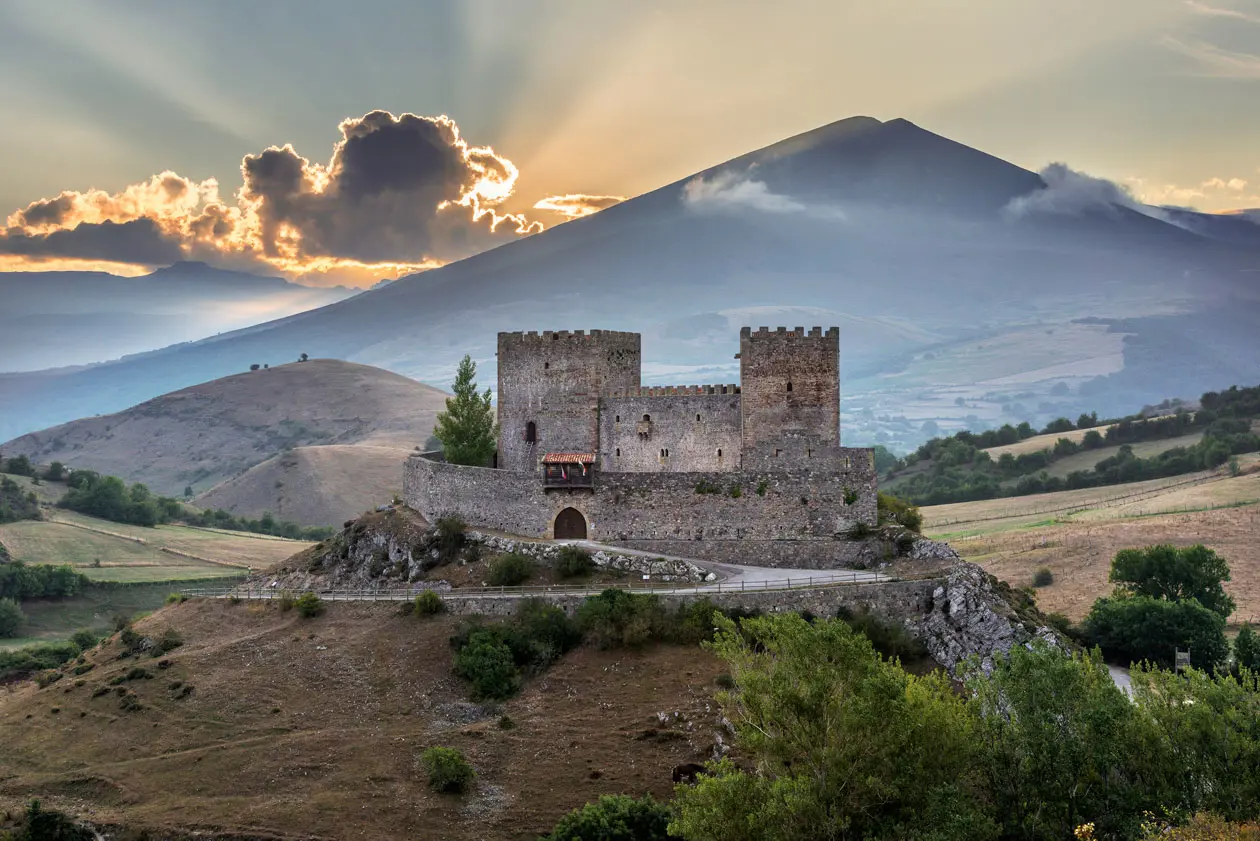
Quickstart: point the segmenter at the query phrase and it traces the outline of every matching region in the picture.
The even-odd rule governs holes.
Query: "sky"
[[[445,263],[602,208],[773,142],[851,115],[900,118],[1036,171],[1056,162],[1117,183],[1143,201],[1221,211],[1260,205],[1260,0],[775,0],[646,0],[330,2],[323,0],[222,0],[213,4],[8,0],[0,10],[0,160],[0,270],[96,268],[132,275],[183,258],[313,283],[369,283]]]

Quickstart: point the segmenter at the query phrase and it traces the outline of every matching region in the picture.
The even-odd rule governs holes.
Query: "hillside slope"
[[[257,517],[270,510],[277,518],[309,526],[336,525],[390,500],[401,492],[403,465],[412,450],[407,448],[363,445],[302,446],[280,454],[251,468],[243,474],[224,481],[194,499],[193,504],[204,508],[225,510],[237,516]]]
[[[117,643],[87,655],[95,667],[80,680],[67,679],[41,690],[30,681],[0,696],[0,809],[17,809],[34,796],[47,805],[138,829],[181,829],[230,838],[427,838],[532,839],[551,829],[562,814],[605,793],[670,795],[673,766],[709,757],[719,714],[713,699],[721,664],[697,647],[657,646],[638,652],[578,648],[502,706],[470,704],[467,685],[453,676],[449,638],[460,620],[444,616],[426,620],[399,615],[397,604],[333,603],[319,619],[307,620],[265,604],[194,600],[167,608],[136,624],[143,634],[175,628],[185,641],[161,672],[152,659],[117,661]],[[477,770],[476,784],[466,796],[439,795],[428,788],[418,754],[434,744],[461,748]],[[126,712],[108,681],[139,664],[156,678],[125,682],[142,708]],[[516,724],[511,730],[497,726],[503,712]]]
[[[1252,339],[1260,314],[1260,292],[1250,280],[1259,253],[1246,242],[1207,237],[1128,207],[1063,196],[1036,174],[903,121],[853,117],[759,150],[595,214],[332,305],[252,328],[78,372],[0,377],[0,436],[126,405],[157,393],[300,351],[376,365],[430,382],[445,383],[465,352],[484,365],[484,381],[493,381],[495,333],[500,330],[601,328],[643,331],[646,382],[729,382],[736,332],[745,312],[809,307],[809,318],[784,315],[784,326],[844,323],[853,318],[874,328],[865,340],[842,339],[844,376],[873,378],[900,370],[911,350],[1036,323],[1062,325],[1079,318],[1113,319],[1099,328],[1123,336],[1123,366],[1098,396],[1101,412],[1188,392],[1246,380],[1260,363],[1260,345]],[[1063,361],[1053,351],[1077,340],[1067,333],[1021,351],[1018,371],[1042,371]]]
[[[406,449],[422,444],[431,432],[436,414],[443,407],[445,396],[440,390],[380,369],[336,360],[318,359],[229,376],[166,394],[115,414],[86,418],[23,436],[0,446],[6,456],[25,455],[42,463],[55,461],[145,483],[158,494],[181,495],[187,485],[201,491],[239,474],[289,448],[318,444],[353,444]]]

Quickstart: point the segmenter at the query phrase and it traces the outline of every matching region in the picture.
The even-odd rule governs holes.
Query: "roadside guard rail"
[[[495,597],[543,595],[574,596],[592,596],[609,589],[622,589],[635,592],[671,595],[746,592],[767,592],[810,589],[848,585],[878,585],[900,579],[879,573],[846,570],[755,581],[675,582],[619,582],[585,585],[486,586],[442,589],[430,586],[415,586],[406,588],[332,589],[289,588],[280,585],[242,585],[218,588],[183,588],[177,592],[191,598],[232,598],[259,600],[271,600],[311,591],[329,601],[409,601],[427,590],[443,597]]]

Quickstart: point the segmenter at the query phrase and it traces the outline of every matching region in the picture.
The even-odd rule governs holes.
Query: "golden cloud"
[[[499,209],[513,194],[519,173],[514,164],[488,146],[469,146],[452,119],[375,111],[340,123],[341,136],[327,164],[310,161],[289,145],[271,147],[241,160],[242,187],[230,201],[221,197],[217,179],[195,181],[168,170],[114,194],[102,190],[72,191],[34,202],[10,215],[0,235],[0,260],[37,267],[70,262],[98,265],[157,265],[180,259],[204,260],[228,267],[263,269],[298,278],[362,284],[431,268],[543,229],[542,223]]]
[[[624,201],[626,197],[577,194],[564,194],[544,198],[534,204],[532,209],[551,211],[559,214],[569,219],[575,219],[590,215]]]

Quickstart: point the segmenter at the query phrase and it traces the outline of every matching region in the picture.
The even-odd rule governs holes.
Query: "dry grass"
[[[404,464],[412,449],[358,445],[331,445],[299,448],[278,455],[215,487],[195,500],[196,505],[211,509],[224,509],[234,514],[255,517],[269,510],[278,518],[306,525],[339,525],[345,521],[390,500],[401,491]]]
[[[132,664],[113,661],[113,648],[90,657],[99,664],[80,688],[68,678],[41,691],[28,683],[0,694],[0,807],[14,809],[33,796],[47,805],[151,830],[177,827],[282,838],[438,838],[535,839],[567,811],[604,793],[669,795],[672,766],[707,756],[718,716],[712,698],[721,664],[696,648],[658,647],[641,653],[603,652],[584,648],[572,653],[501,708],[517,723],[511,731],[497,728],[498,713],[469,716],[464,685],[452,676],[448,640],[457,619],[401,617],[394,605],[334,604],[319,619],[307,620],[260,605],[192,601],[167,608],[139,624],[143,630],[177,627],[187,641],[156,679],[130,683],[144,709],[124,713],[115,694],[91,699],[93,689]],[[473,790],[463,797],[430,792],[416,760],[420,751],[435,744],[463,749],[479,773]],[[196,687],[189,697],[175,701],[167,687],[175,679]]]
[[[180,495],[188,484],[201,492],[292,446],[319,444],[361,444],[409,449],[425,441],[447,396],[437,389],[382,369],[334,360],[313,360],[218,379],[158,397],[119,413],[83,419],[24,436],[4,444],[5,455],[25,454],[42,465],[57,460],[77,468],[86,468],[148,485],[155,493]]]
[[[249,535],[237,532],[221,532],[169,525],[150,529],[105,521],[66,511],[45,511],[56,520],[18,522],[0,525],[0,540],[10,551],[14,559],[29,563],[70,564],[95,581],[144,582],[214,578],[245,573],[248,568],[265,568],[308,547],[310,543]]]
[[[1231,622],[1260,617],[1260,545],[1254,537],[1260,532],[1260,468],[1254,456],[1244,461],[1246,474],[1232,478],[1222,474],[1198,484],[1161,489],[1158,482],[926,508],[927,533],[950,542],[959,553],[1015,586],[1028,586],[1035,570],[1046,565],[1055,575],[1054,585],[1038,590],[1038,604],[1043,610],[1062,612],[1076,621],[1084,617],[1095,599],[1111,591],[1108,577],[1111,560],[1119,549],[1164,543],[1184,546],[1203,543],[1228,559],[1233,577],[1227,588],[1239,606]],[[1072,513],[1048,514],[1029,511],[1088,506]],[[1116,498],[1140,488],[1147,494],[1128,502]],[[1001,518],[1004,506],[1009,517]]]

